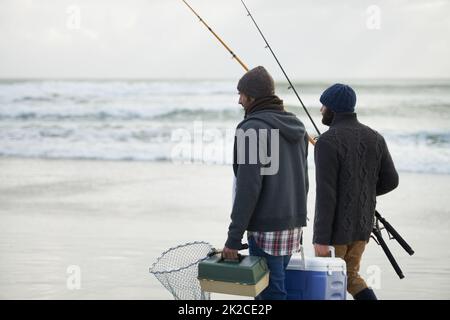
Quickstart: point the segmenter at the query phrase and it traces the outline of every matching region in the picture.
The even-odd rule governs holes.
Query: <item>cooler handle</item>
[[[301,261],[303,269],[304,270],[306,270],[306,263],[304,253],[303,245],[300,246]]]
[[[335,250],[334,246],[329,246],[329,252],[331,253],[331,257],[334,258],[335,258]]]
[[[328,246],[328,249],[331,255],[329,255],[333,258],[335,258],[335,250],[334,246]],[[302,258],[303,259],[304,259],[303,246],[301,246],[300,250]]]
[[[305,259],[303,246],[301,244],[300,248],[300,252],[302,264],[303,270],[306,270],[306,261]],[[328,248],[332,258],[335,258],[335,250],[334,246],[329,246]]]

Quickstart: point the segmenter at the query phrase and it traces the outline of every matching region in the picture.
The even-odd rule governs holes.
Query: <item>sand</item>
[[[178,165],[169,163],[15,159],[2,158],[0,162],[0,299],[172,299],[170,295],[147,270],[166,248],[190,241],[204,240],[219,248],[223,246],[229,221],[231,202],[232,169],[228,166]],[[387,242],[407,277],[400,281],[380,248],[371,240],[366,250],[361,268],[362,274],[374,287],[380,299],[450,299],[450,257],[448,191],[450,187],[450,176],[407,173],[401,172],[400,187],[394,192],[379,198],[378,210],[387,218],[417,252],[410,258],[395,241]],[[309,174],[312,183],[308,204],[310,224],[305,230],[305,249],[307,254],[312,254],[311,242],[314,200],[314,170]],[[70,286],[73,274],[67,271],[71,272],[80,268],[80,290]],[[234,299],[239,297],[212,294],[213,299]],[[381,272],[379,277],[373,277],[376,272]]]

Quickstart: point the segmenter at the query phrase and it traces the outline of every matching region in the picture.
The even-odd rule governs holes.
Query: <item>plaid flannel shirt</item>
[[[257,245],[265,252],[270,255],[277,256],[290,255],[294,253],[299,251],[301,243],[302,229],[301,227],[288,230],[269,232],[257,232],[247,231],[247,236],[249,237],[253,236]]]

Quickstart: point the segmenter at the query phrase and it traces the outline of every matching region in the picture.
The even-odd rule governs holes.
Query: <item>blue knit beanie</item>
[[[320,98],[320,102],[326,107],[330,109],[335,113],[354,112],[356,101],[356,95],[354,91],[350,86],[338,83],[326,89],[322,94]]]

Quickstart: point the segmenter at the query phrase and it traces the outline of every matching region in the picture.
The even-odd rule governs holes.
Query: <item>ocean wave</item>
[[[104,121],[117,120],[124,121],[141,120],[145,121],[154,120],[178,120],[183,121],[199,119],[239,120],[243,115],[243,111],[237,108],[233,109],[230,108],[214,110],[200,109],[189,109],[185,108],[179,109],[169,109],[165,111],[160,110],[132,111],[121,110],[89,112],[50,112],[42,111],[4,112],[0,111],[0,120],[31,121],[31,120],[54,121]]]
[[[231,157],[224,158],[222,154],[206,157],[172,157],[169,151],[165,154],[154,153],[141,149],[137,152],[131,154],[128,150],[113,148],[103,148],[97,147],[90,149],[85,149],[81,152],[54,150],[28,150],[26,153],[21,150],[0,150],[0,157],[8,158],[12,157],[19,158],[28,158],[72,160],[122,161],[170,162],[180,164],[190,164],[194,163],[212,165],[231,165]],[[392,154],[396,168],[400,172],[426,173],[450,175],[450,167],[449,162],[429,155],[426,157],[418,157],[416,152],[412,150],[403,150],[404,152],[393,152]],[[310,168],[314,168],[314,162],[311,156],[308,160]]]
[[[214,110],[196,109],[197,110],[187,109],[181,109],[170,111],[166,113],[156,115],[151,119],[160,120],[158,119],[164,120],[166,119],[171,120],[175,120],[177,119],[186,121],[187,120],[198,119],[196,118],[208,119],[237,120],[242,117],[243,113],[242,110],[236,108],[233,110],[229,109]]]
[[[407,144],[417,145],[436,146],[450,147],[450,131],[443,132],[425,131],[418,131],[420,132],[400,133],[393,133],[391,132],[383,135],[387,138],[392,142],[400,145]]]
[[[390,94],[398,92],[399,93],[404,93],[406,92],[416,94],[433,92],[431,93],[450,92],[450,79],[432,79],[428,80],[394,79],[375,80],[349,79],[341,79],[343,80],[319,81],[294,81],[293,84],[297,91],[302,92],[316,92],[319,94],[328,87],[337,82],[345,83],[353,87],[357,92],[362,93],[370,92],[372,94],[386,93]],[[292,91],[289,89],[289,84],[285,81],[279,81],[276,85],[280,92],[286,93]]]
[[[63,124],[40,127],[12,128],[0,129],[0,156],[17,157],[29,157],[53,159],[78,159],[132,161],[172,161],[171,152],[176,148],[181,146],[184,151],[180,155],[179,161],[196,161],[208,163],[225,164],[230,162],[233,143],[233,135],[227,135],[227,130],[234,132],[230,122],[230,128],[224,127],[218,131],[214,126],[202,128],[203,136],[197,137],[191,123],[185,123],[181,126],[170,124],[166,126],[154,127],[147,127],[142,124],[129,123],[128,125],[121,123],[113,124],[107,123],[102,125],[76,126],[67,126]],[[382,132],[387,142],[397,168],[401,171],[436,173],[450,174],[450,131],[439,132],[423,131],[421,132]],[[176,131],[182,129],[183,139],[179,139]],[[204,149],[199,152],[193,150],[199,146]],[[313,166],[313,156],[309,156],[310,165]],[[214,135],[209,135],[208,129],[214,130]]]
[[[119,154],[115,155],[112,154],[108,155],[93,154],[75,155],[62,155],[57,153],[53,153],[49,152],[44,155],[40,153],[29,153],[25,155],[12,152],[0,152],[0,157],[7,158],[39,159],[58,160],[81,160],[104,161],[121,161],[162,162],[175,162],[172,158],[168,157],[152,155],[145,154],[139,155],[123,155]]]
[[[180,128],[193,137],[193,124],[198,122],[214,131],[213,137],[219,132],[219,140],[211,142],[211,137],[204,142],[205,146],[219,147],[219,156],[207,152],[203,158],[194,158],[197,162],[226,163],[232,157],[224,156],[232,150],[232,140],[222,132],[227,128],[233,129],[243,117],[243,110],[237,103],[235,81],[0,81],[0,157],[21,157],[131,161],[172,161],[171,151],[176,143],[171,139],[174,132]],[[385,137],[398,169],[402,171],[425,172],[450,174],[450,81],[383,81],[373,82],[355,81],[354,85],[358,92],[358,116],[361,121],[379,131]],[[322,131],[328,129],[320,124],[320,94],[329,83],[319,82],[295,82],[303,100]],[[293,93],[284,83],[277,83],[281,97],[289,111],[295,112],[312,133],[314,130]],[[180,157],[186,161],[191,160],[188,152]]]
[[[179,96],[187,96],[212,95],[217,96],[234,94],[236,91],[235,84],[229,81],[155,81],[137,80],[121,81],[113,80],[105,81],[81,80],[77,81],[73,80],[62,80],[58,81],[54,80],[30,81],[4,81],[0,80],[0,91],[3,93],[1,99],[6,102],[13,102],[17,103],[32,102],[75,100],[76,101],[80,98],[89,100],[96,99],[109,101],[112,99],[140,99],[156,97]]]
[[[103,111],[98,112],[75,114],[54,113],[36,112],[20,112],[13,114],[0,114],[0,120],[32,120],[55,121],[72,121],[91,120],[95,121],[114,120],[121,120],[152,119],[152,116],[146,116],[138,113],[130,112],[114,112],[114,113]]]

